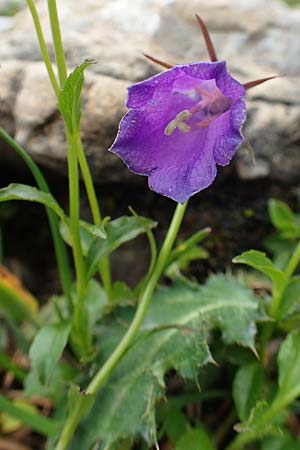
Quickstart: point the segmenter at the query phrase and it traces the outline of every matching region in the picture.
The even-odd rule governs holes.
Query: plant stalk
[[[52,64],[50,58],[45,41],[38,14],[33,0],[26,0],[31,13],[35,28],[40,48],[41,52],[48,74],[51,83],[55,94],[57,97],[59,93],[59,85],[57,81],[56,76],[53,70]]]
[[[178,204],[174,214],[168,231],[160,251],[155,267],[142,295],[139,301],[135,315],[127,331],[120,342],[106,362],[89,384],[86,390],[86,394],[95,395],[109,377],[111,373],[131,344],[137,334],[147,312],[148,306],[155,288],[164,269],[168,257],[173,246],[183,219],[187,205],[187,201],[184,205]],[[66,450],[81,419],[81,415],[78,409],[74,408],[73,412],[68,417],[55,450]]]
[[[102,222],[102,218],[93,182],[88,164],[86,158],[82,145],[80,137],[77,148],[77,155],[87,194],[92,215],[94,224],[100,226]],[[111,288],[111,275],[110,271],[109,258],[105,256],[101,261],[99,268],[100,275],[103,283],[104,288],[108,296],[110,292]]]
[[[62,88],[67,78],[67,71],[65,59],[65,55],[63,45],[60,28],[58,14],[57,9],[56,0],[48,0],[48,8],[51,28],[54,48],[59,77],[60,87]]]

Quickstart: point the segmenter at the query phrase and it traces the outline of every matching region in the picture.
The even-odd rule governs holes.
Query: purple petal
[[[110,150],[121,157],[130,170],[135,173],[148,176],[150,189],[183,203],[191,196],[211,185],[217,173],[216,164],[225,165],[229,163],[242,139],[241,128],[246,116],[246,112],[243,97],[245,93],[245,88],[228,74],[225,61],[212,63],[197,63],[177,66],[129,88],[127,105],[130,109],[121,122],[118,135]]]

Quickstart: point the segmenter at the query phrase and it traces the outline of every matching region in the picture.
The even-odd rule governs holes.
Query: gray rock
[[[228,60],[231,73],[242,82],[278,73],[285,73],[289,76],[272,81],[249,92],[249,117],[245,131],[255,150],[257,163],[254,168],[245,151],[241,148],[235,161],[239,175],[243,178],[269,177],[287,182],[300,180],[300,162],[298,156],[300,140],[298,129],[300,110],[299,98],[300,42],[297,37],[300,24],[300,9],[290,9],[278,0],[251,0],[244,2],[236,0],[195,0],[117,0],[110,2],[103,0],[88,0],[83,3],[65,0],[58,4],[68,65],[71,69],[86,57],[96,58],[99,62],[87,71],[83,105],[82,135],[85,148],[96,181],[107,182],[135,179],[117,158],[106,151],[113,141],[119,120],[125,111],[124,104],[127,85],[156,73],[159,69],[142,56],[143,51],[173,64],[191,61],[207,59],[205,47],[194,16],[195,11],[200,13],[210,29],[219,58]],[[40,163],[66,173],[66,148],[62,122],[56,109],[56,104],[40,55],[30,13],[25,9],[16,16],[13,29],[0,33],[0,56],[2,63],[0,71],[0,113],[1,123],[30,153]],[[45,1],[38,4],[47,43],[50,49],[50,33]]]

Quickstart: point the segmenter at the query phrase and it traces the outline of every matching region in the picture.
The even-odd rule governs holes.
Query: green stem
[[[71,271],[66,247],[59,233],[59,222],[55,213],[48,208],[46,208],[55,251],[61,283],[63,292],[69,304],[70,310],[72,306],[71,295]],[[21,157],[28,167],[32,174],[40,190],[50,193],[50,190],[46,181],[40,170],[33,160],[19,144],[12,138],[0,127],[0,137]]]
[[[58,15],[56,3],[56,0],[48,0],[48,8],[50,20],[53,41],[56,60],[58,71],[60,83],[60,87],[63,86],[67,78],[67,71],[63,46],[60,28]]]
[[[82,145],[81,138],[78,144],[78,148],[77,155],[85,186],[91,210],[92,215],[95,225],[101,225],[102,221],[101,214],[93,182],[88,164],[86,158]],[[100,269],[99,269],[103,285],[108,295],[111,289],[111,277],[109,261],[108,257],[101,259]]]
[[[38,14],[33,0],[26,0],[31,13],[35,28],[40,47],[41,52],[49,77],[51,83],[56,96],[58,96],[59,90],[59,86],[55,74],[53,70],[52,65],[47,48],[43,34]]]
[[[294,273],[300,261],[300,241],[297,245],[285,270],[285,273],[288,278],[292,278],[291,277]]]
[[[113,370],[129,347],[136,335],[145,317],[148,307],[150,301],[155,288],[164,269],[166,261],[176,239],[187,205],[187,201],[184,205],[178,204],[168,231],[157,260],[156,265],[141,297],[133,320],[124,336],[114,351],[103,366],[89,384],[85,392],[94,396],[99,390],[108,378]],[[81,411],[74,409],[68,418],[56,448],[55,450],[66,450],[71,440],[81,418]]]
[[[300,261],[300,241],[296,247],[289,261],[285,270],[285,275],[287,276],[287,280],[286,285],[290,279],[293,275]],[[263,328],[260,341],[260,354],[263,359],[265,351],[266,346],[272,335],[275,328],[275,322],[267,322]],[[277,320],[278,310],[279,310],[285,288],[284,286],[279,292],[274,292],[269,312],[270,316],[275,320]]]
[[[73,336],[76,336],[75,342],[77,343],[79,354],[81,354],[84,349],[84,330],[85,322],[83,319],[83,308],[85,296],[86,284],[86,271],[82,251],[80,237],[80,227],[79,223],[80,219],[79,182],[79,176],[77,156],[78,144],[80,138],[79,134],[71,135],[66,127],[67,142],[68,146],[68,169],[69,191],[69,204],[70,228],[72,239],[72,246],[76,275],[76,281],[77,285],[76,294],[76,301],[74,305],[74,316],[73,327],[74,331]]]

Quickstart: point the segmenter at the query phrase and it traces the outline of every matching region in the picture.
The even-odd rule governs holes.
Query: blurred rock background
[[[145,179],[130,173],[119,159],[106,151],[116,135],[118,123],[125,111],[124,102],[128,85],[157,73],[160,69],[142,56],[143,51],[173,64],[207,59],[207,53],[194,14],[199,13],[209,28],[220,60],[226,59],[231,73],[242,82],[277,74],[284,76],[256,88],[248,93],[248,117],[245,132],[255,151],[257,165],[253,165],[246,149],[241,148],[230,166],[221,170],[215,186],[195,197],[190,214],[191,232],[194,227],[213,225],[222,237],[217,247],[225,246],[224,255],[227,265],[238,248],[233,244],[225,243],[227,238],[232,242],[246,239],[242,245],[260,246],[259,240],[265,233],[264,225],[267,220],[266,201],[270,195],[289,198],[297,204],[300,175],[300,95],[300,38],[300,9],[296,0],[190,0],[91,0],[77,3],[72,0],[57,0],[67,61],[70,70],[88,56],[97,59],[99,63],[88,69],[84,94],[82,132],[85,149],[99,192],[103,198],[105,212],[113,215],[126,211],[128,203],[166,223],[174,203],[148,192]],[[23,0],[0,0],[0,123],[29,152],[45,171],[62,203],[66,202],[66,149],[62,123],[56,110],[56,102],[41,58],[31,17]],[[0,184],[26,179],[27,174],[23,164],[4,144],[0,142]],[[46,0],[37,0],[37,5],[48,45],[50,40]],[[136,256],[131,252],[123,257],[131,262]],[[116,276],[122,275],[121,268]]]

